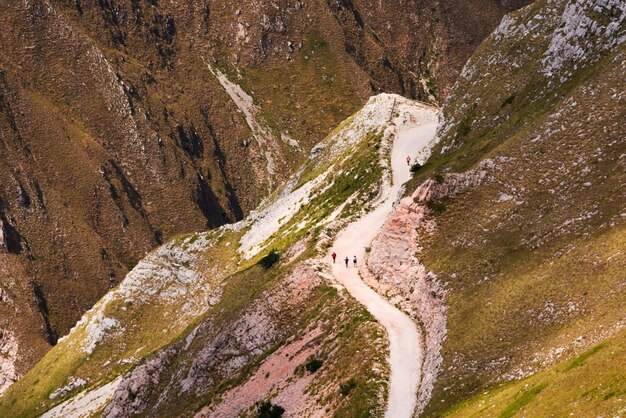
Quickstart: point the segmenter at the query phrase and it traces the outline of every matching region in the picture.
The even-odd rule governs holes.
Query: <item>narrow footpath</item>
[[[402,184],[410,178],[410,172],[406,160],[406,156],[411,156],[412,161],[419,152],[427,146],[434,136],[437,122],[423,123],[407,121],[404,125],[398,126],[398,131],[391,152],[393,179],[393,185],[383,191],[383,200],[375,209],[358,220],[350,224],[338,234],[327,258],[330,262],[335,279],[358,301],[365,306],[368,310],[387,331],[390,345],[390,355],[389,362],[391,371],[388,403],[385,417],[390,418],[412,417],[416,404],[417,393],[421,377],[422,351],[420,333],[414,321],[363,282],[359,274],[359,269],[367,268],[363,262],[365,258],[365,248],[369,246],[380,230],[393,208],[393,204]],[[330,255],[334,251],[337,255],[337,262],[333,264]],[[353,265],[353,256],[358,257],[357,269]],[[349,267],[346,269],[344,258],[349,257]]]

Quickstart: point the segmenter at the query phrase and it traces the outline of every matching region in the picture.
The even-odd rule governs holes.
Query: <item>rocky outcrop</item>
[[[560,26],[552,35],[548,49],[544,53],[541,62],[542,66],[541,71],[546,76],[558,76],[563,81],[572,77],[573,72],[567,68],[562,69],[578,62],[593,62],[603,56],[605,52],[617,46],[626,41],[626,31],[623,27],[626,17],[626,4],[619,0],[602,0],[590,1],[576,0],[568,2],[561,16]]]
[[[420,205],[430,201],[436,201],[446,197],[450,197],[456,194],[478,186],[488,178],[488,173],[485,169],[494,165],[491,160],[486,160],[480,163],[478,168],[462,174],[454,173],[443,175],[428,179],[416,189],[412,196],[413,203],[409,203],[408,199],[404,199],[399,203],[409,205],[407,210],[418,212]]]
[[[0,395],[14,382],[20,377],[16,369],[17,360],[19,348],[18,343],[12,331],[4,329],[0,327]],[[6,303],[6,295],[2,294],[4,290],[0,289],[0,303]]]
[[[106,408],[103,415],[107,417],[125,417],[141,413],[147,408],[146,399],[152,394],[151,389],[155,386],[160,384],[162,372],[175,356],[176,352],[175,348],[171,348],[162,350],[142,364],[134,368],[132,372],[122,378],[114,393],[113,398]]]
[[[282,346],[268,357],[245,383],[230,390],[223,394],[214,406],[203,408],[195,417],[227,418],[239,415],[248,407],[257,403],[267,397],[268,392],[274,395],[272,402],[281,406],[292,416],[324,416],[324,406],[317,402],[307,393],[309,386],[313,380],[315,374],[306,374],[294,380],[294,376],[298,376],[298,370],[309,358],[313,357],[320,348],[320,337],[322,333],[320,328],[315,328],[305,333],[302,337]]]

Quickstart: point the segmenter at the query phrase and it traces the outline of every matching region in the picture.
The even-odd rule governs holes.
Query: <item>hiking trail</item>
[[[377,235],[393,208],[393,204],[401,187],[411,176],[405,157],[411,156],[411,163],[420,152],[428,147],[435,134],[437,122],[431,117],[420,121],[406,121],[397,127],[397,134],[392,146],[391,159],[393,178],[393,184],[384,188],[382,202],[370,212],[349,225],[339,233],[329,251],[326,259],[331,265],[333,276],[360,303],[366,308],[387,331],[390,345],[389,350],[390,379],[388,403],[385,418],[398,418],[411,417],[416,406],[417,394],[421,376],[421,368],[423,353],[420,333],[415,322],[362,281],[358,269],[367,268],[365,264],[365,250]],[[337,262],[333,265],[331,255],[333,251],[337,253]],[[345,267],[344,259],[347,255],[350,259],[349,268]],[[357,268],[353,268],[352,257],[357,256]],[[424,112],[437,112],[432,108],[424,107]]]

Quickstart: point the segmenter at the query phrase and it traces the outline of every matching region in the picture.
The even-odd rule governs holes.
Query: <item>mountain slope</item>
[[[0,147],[2,154],[0,196],[2,290],[10,302],[1,304],[3,336],[0,343],[13,353],[0,374],[0,388],[22,374],[77,322],[81,315],[127,274],[149,251],[177,234],[202,230],[239,220],[303,163],[309,150],[331,129],[363,105],[372,92],[387,91],[432,101],[445,97],[467,57],[505,13],[529,1],[460,1],[448,6],[437,1],[320,1],[304,2],[246,1],[237,3],[221,1],[186,2],[93,0],[2,1],[0,12]]]
[[[444,105],[430,158],[420,167],[369,248],[360,253],[368,267],[359,271],[367,284],[417,321],[423,336],[421,373],[416,408],[425,416],[618,415],[623,409],[624,380],[622,371],[626,257],[624,228],[625,144],[622,126],[625,119],[626,9],[620,1],[540,0],[505,18],[470,59]],[[205,233],[181,236],[149,254],[114,291],[109,292],[49,354],[0,398],[0,414],[14,416],[96,414],[107,416],[149,415],[252,416],[279,405],[295,415],[379,416],[384,413],[393,372],[387,365],[390,347],[383,328],[342,289],[332,285],[328,261],[317,258],[330,252],[336,235],[349,221],[368,213],[390,183],[390,143],[402,122],[410,121],[419,106],[397,96],[379,95],[314,148],[301,169],[242,222]],[[208,61],[207,68],[246,118],[263,115],[263,107],[249,108],[251,101],[229,80],[244,83],[232,70]],[[251,134],[262,134],[266,126],[251,124]],[[15,235],[7,234],[6,242],[16,243]],[[16,352],[10,339],[7,352]],[[316,41],[315,49],[329,46]]]

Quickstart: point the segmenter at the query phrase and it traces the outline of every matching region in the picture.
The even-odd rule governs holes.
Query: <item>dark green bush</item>
[[[435,181],[439,184],[443,184],[445,180],[444,176],[440,174],[435,174],[433,177]]]
[[[284,414],[285,410],[284,408],[278,405],[274,405],[268,400],[267,400],[259,404],[258,409],[258,418],[280,418]]]
[[[340,384],[340,391],[341,395],[345,397],[346,396],[357,386],[357,383],[355,379],[352,378],[347,381],[343,383]]]
[[[422,167],[421,164],[417,163],[412,164],[410,168],[410,172],[414,173],[418,171]]]
[[[266,270],[270,268],[279,260],[279,256],[278,252],[274,249],[273,249],[265,256],[259,261],[259,265],[264,269]]]
[[[306,362],[305,367],[308,372],[313,373],[320,369],[323,364],[323,361],[319,359],[313,358],[311,358]]]

